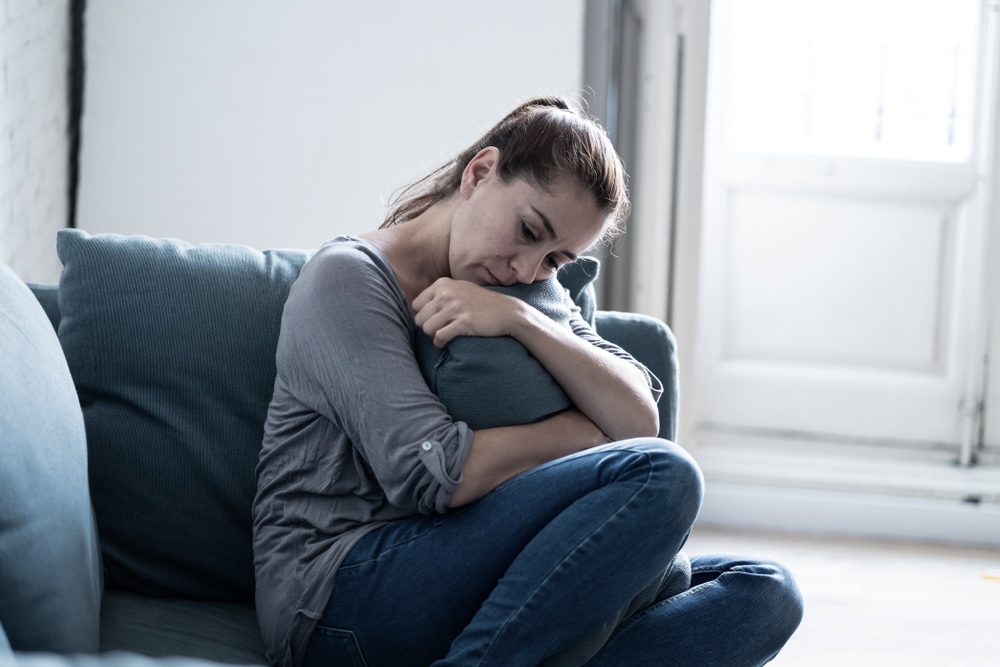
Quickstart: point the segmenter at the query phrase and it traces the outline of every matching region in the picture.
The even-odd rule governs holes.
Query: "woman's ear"
[[[490,146],[479,151],[469,162],[463,170],[460,188],[461,194],[468,197],[481,182],[494,173],[498,165],[500,154],[498,148]]]

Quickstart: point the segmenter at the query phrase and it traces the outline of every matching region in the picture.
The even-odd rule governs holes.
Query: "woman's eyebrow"
[[[553,226],[547,216],[535,207],[532,204],[531,209],[540,219],[547,235],[551,241],[557,241],[558,239]],[[566,251],[559,251],[571,261],[575,261],[578,258],[576,254]]]
[[[539,217],[550,240],[555,241],[557,238],[554,228],[546,215],[540,211],[532,204],[531,208],[534,213]]]
[[[531,208],[536,215],[541,219],[544,228],[548,235],[550,240],[554,241],[557,240],[557,236],[553,227],[547,216],[532,205]]]

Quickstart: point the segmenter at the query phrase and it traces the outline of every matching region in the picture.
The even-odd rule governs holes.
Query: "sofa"
[[[189,244],[179,240],[100,234],[68,228],[57,233],[57,250],[64,267],[58,285],[26,284],[0,263],[0,625],[0,664],[37,665],[121,665],[219,663],[261,665],[266,663],[255,614],[250,509],[256,487],[255,467],[275,374],[274,356],[284,301],[310,251],[286,249],[260,251],[233,244]],[[676,421],[677,382],[674,340],[664,323],[641,315],[596,310],[590,280],[568,288],[601,335],[629,351],[655,374],[665,386],[660,406],[661,436],[673,440]]]

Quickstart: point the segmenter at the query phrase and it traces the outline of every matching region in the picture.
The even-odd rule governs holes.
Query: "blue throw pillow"
[[[27,286],[6,266],[0,263],[0,624],[0,645],[9,645],[18,651],[40,651],[66,653],[94,652],[98,649],[101,594],[101,563],[88,488],[87,469],[87,445],[83,417],[70,373],[51,322]]]
[[[455,338],[443,348],[434,347],[431,337],[418,330],[416,347],[418,364],[429,386],[455,420],[464,422],[474,430],[535,422],[572,407],[572,402],[563,389],[541,364],[514,337],[486,337],[464,336]],[[566,301],[566,292],[588,308],[591,321],[595,313],[592,282],[597,275],[598,260],[583,256],[560,270],[557,277],[533,283],[488,288],[522,300],[568,328],[573,311]]]
[[[557,273],[558,282],[569,292],[570,299],[580,308],[580,317],[593,328],[596,321],[596,297],[594,282],[599,274],[600,262],[594,257],[582,256],[576,260],[562,266]]]
[[[59,289],[60,339],[80,397],[88,437],[91,491],[101,537],[107,586],[143,594],[204,599],[251,601],[254,590],[251,506],[256,488],[255,469],[276,372],[275,353],[283,307],[290,287],[309,255],[303,251],[258,251],[238,245],[216,244],[193,245],[176,240],[88,234],[78,230],[61,230],[56,247],[64,266]]]

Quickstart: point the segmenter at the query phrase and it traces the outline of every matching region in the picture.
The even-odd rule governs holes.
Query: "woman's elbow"
[[[634,438],[657,437],[659,433],[659,413],[654,403],[651,408],[645,405],[616,427],[613,431],[606,434],[614,441]]]
[[[472,484],[460,484],[450,496],[447,502],[448,509],[456,509],[472,502],[480,498],[482,494],[478,493],[472,489]]]
[[[641,434],[633,437],[654,437],[658,436],[660,427],[659,422],[659,413],[654,404],[652,411],[647,411],[645,418],[643,420],[640,428]]]

